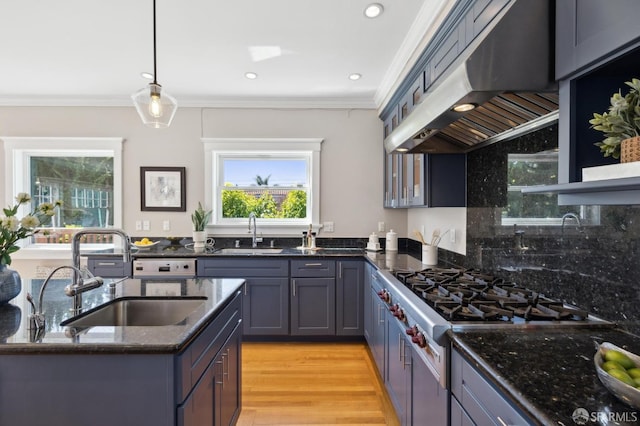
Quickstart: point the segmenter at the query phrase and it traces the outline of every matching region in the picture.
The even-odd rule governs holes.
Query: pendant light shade
[[[131,96],[137,111],[144,124],[150,127],[157,128],[164,128],[170,125],[177,109],[177,103],[176,99],[165,91],[162,90],[162,86],[157,81],[156,48],[156,2],[153,0],[153,47],[154,67],[153,82],[138,91]]]

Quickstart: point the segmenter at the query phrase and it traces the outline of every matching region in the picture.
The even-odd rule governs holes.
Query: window
[[[214,213],[211,226],[217,227],[216,233],[237,233],[241,228],[246,233],[247,219],[250,213],[254,213],[260,226],[266,226],[271,228],[290,229],[308,228],[309,223],[319,223],[319,175],[321,139],[204,139],[205,148],[206,204],[213,206]]]
[[[121,161],[122,139],[118,138],[3,138],[5,151],[5,174],[6,182],[5,193],[8,199],[20,192],[32,194],[31,210],[40,203],[62,200],[63,204],[50,223],[43,227],[40,232],[33,236],[32,243],[47,244],[69,244],[76,229],[87,227],[121,227],[122,222],[121,179]],[[86,236],[93,243],[110,242],[110,238],[95,236]]]
[[[563,215],[570,213],[577,214],[583,224],[589,224],[593,225],[599,223],[599,210],[597,206],[574,206],[558,205],[557,194],[525,194],[520,191],[525,187],[535,185],[547,185],[557,183],[558,163],[558,151],[554,149],[531,154],[515,153],[508,154],[507,183],[507,205],[502,211],[502,225],[561,225]]]

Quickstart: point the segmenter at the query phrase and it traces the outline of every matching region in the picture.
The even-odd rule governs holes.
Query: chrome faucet
[[[75,233],[72,242],[72,265],[74,269],[73,276],[73,284],[81,282],[80,249],[80,241],[83,235],[116,235],[122,238],[122,257],[124,262],[131,262],[131,244],[130,237],[123,230],[115,228],[85,228]],[[73,288],[69,291],[74,294],[66,294],[74,297],[74,309],[75,313],[79,313],[82,309],[82,304],[81,293],[85,291],[78,291],[80,288]]]
[[[252,239],[252,248],[257,248],[257,244],[258,242],[262,242],[262,238],[261,237],[257,237],[257,231],[256,218],[255,213],[251,212],[249,215],[249,225],[248,227],[250,234],[253,230]],[[253,228],[252,225],[252,220],[253,222]]]
[[[563,230],[564,229],[565,221],[568,219],[574,219],[576,222],[578,228],[581,228],[581,223],[580,218],[574,213],[570,212],[565,214],[562,216],[562,220],[561,225]]]
[[[27,300],[31,303],[32,309],[32,313],[29,317],[29,323],[28,328],[37,335],[44,331],[46,323],[43,311],[43,302],[44,292],[49,282],[56,272],[62,269],[71,269],[76,277],[71,284],[67,285],[64,290],[66,295],[74,298],[74,303],[72,311],[74,316],[81,312],[81,293],[100,287],[104,282],[102,278],[91,276],[85,279],[80,277],[82,273],[79,269],[73,266],[63,265],[52,270],[44,281],[39,293],[38,300],[38,308],[36,311],[31,294],[27,293]]]

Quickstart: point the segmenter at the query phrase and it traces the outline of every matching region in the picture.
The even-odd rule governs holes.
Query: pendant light
[[[153,55],[154,61],[153,78],[153,82],[135,93],[131,96],[137,111],[145,125],[155,128],[164,128],[170,125],[177,109],[177,102],[173,96],[162,90],[162,86],[157,81],[156,50],[156,1],[153,0]]]

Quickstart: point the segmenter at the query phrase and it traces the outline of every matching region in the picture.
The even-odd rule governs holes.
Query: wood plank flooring
[[[399,425],[396,416],[384,387],[380,380],[365,343],[292,343],[288,342],[268,343],[244,342],[242,348],[242,411],[238,422],[239,426],[265,425]]]

